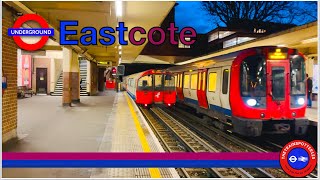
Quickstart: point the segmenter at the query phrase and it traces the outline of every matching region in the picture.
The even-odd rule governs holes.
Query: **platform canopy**
[[[77,30],[79,34],[68,36],[68,39],[72,40],[74,39],[79,40],[81,36],[80,30],[86,26],[90,26],[94,27],[98,30],[102,27],[108,26],[115,29],[118,25],[118,22],[124,22],[126,27],[130,30],[132,27],[139,26],[144,28],[148,32],[149,29],[155,26],[159,26],[171,10],[175,3],[174,1],[121,1],[122,7],[122,16],[117,16],[116,11],[117,11],[115,1],[98,1],[94,2],[68,1],[16,1],[8,2],[7,0],[6,4],[10,6],[19,14],[24,14],[35,13],[40,15],[47,20],[50,26],[55,29],[55,36],[47,44],[43,49],[50,50],[58,50],[62,48],[59,45],[60,20],[75,20],[79,21],[79,27],[68,27],[68,30]],[[129,41],[129,44],[120,48],[118,44],[106,46],[100,44],[87,46],[79,45],[73,45],[72,47],[75,51],[84,56],[89,60],[96,62],[101,62],[112,61],[114,65],[119,62],[119,51],[121,51],[121,61],[124,62],[129,63],[135,60],[143,49],[147,42],[140,46],[131,45]],[[31,22],[27,22],[29,27],[39,27],[39,25]],[[128,40],[128,31],[125,34],[125,40]],[[139,33],[136,33],[136,38],[139,38]],[[118,35],[114,33],[114,34],[117,39]]]

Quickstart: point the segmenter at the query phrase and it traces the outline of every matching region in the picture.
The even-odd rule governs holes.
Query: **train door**
[[[180,101],[183,101],[184,97],[183,92],[183,85],[182,87],[183,83],[183,73],[178,73],[177,76],[178,80],[177,81],[177,86],[176,90],[177,92],[177,96]]]
[[[195,72],[191,72],[190,75],[190,93],[191,103],[196,104],[198,106],[197,88],[198,84],[198,73],[196,70]]]
[[[164,95],[163,93],[164,89],[164,83],[163,74],[154,74],[154,95],[153,100],[154,98],[154,103],[163,103]]]
[[[206,94],[206,79],[207,69],[203,69],[205,70],[199,70],[198,73],[198,85],[197,92],[198,102],[200,107],[208,109],[206,108],[208,108],[208,104]]]
[[[289,61],[282,61],[268,60],[267,63],[267,109],[272,109],[272,111],[268,112],[270,114],[271,118],[274,118],[279,119],[286,115],[289,110],[289,87],[289,83],[290,79],[289,66]]]
[[[183,76],[183,89],[184,101],[188,103],[195,104],[193,105],[198,105],[197,96],[197,72],[185,72]]]
[[[221,107],[223,108],[224,114],[230,115],[231,116],[230,106],[229,99],[229,91],[230,73],[230,66],[223,66],[220,75],[221,82],[220,86],[221,88],[220,95]]]
[[[207,74],[208,78],[207,83],[207,102],[209,103],[210,109],[215,109],[215,107],[221,107],[220,95],[221,87],[220,89],[221,79],[221,68],[213,68],[209,69]]]

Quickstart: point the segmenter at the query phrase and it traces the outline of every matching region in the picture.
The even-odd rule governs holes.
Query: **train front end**
[[[176,101],[176,94],[175,81],[174,77],[175,78],[172,74],[172,73],[167,72],[165,73],[164,74],[164,89],[163,93],[164,99],[163,97],[163,102],[166,106],[170,107],[174,105],[175,105]]]
[[[153,81],[153,71],[145,71],[138,80],[137,84],[136,97],[136,103],[141,105],[147,108],[148,107],[150,107],[154,102],[153,98],[154,94]]]
[[[175,83],[174,76],[169,72],[168,72],[161,70],[157,70],[154,75],[154,84],[155,82],[154,89],[154,103],[157,104],[164,104],[164,105],[169,107],[174,105],[176,102],[176,98]]]
[[[237,56],[232,65],[232,76],[230,86],[230,104],[232,112],[232,122],[234,131],[240,134],[248,136],[259,136],[263,133],[293,133],[296,135],[302,135],[306,133],[308,126],[308,121],[305,116],[306,106],[306,84],[305,61],[304,56],[295,49],[272,47],[262,47],[258,48],[253,48],[246,51]]]

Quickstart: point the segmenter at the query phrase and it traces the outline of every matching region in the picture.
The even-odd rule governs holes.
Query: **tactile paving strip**
[[[105,132],[98,152],[143,152],[140,140],[138,136],[137,130],[131,115],[127,101],[124,93],[117,93],[114,102],[112,111],[110,115],[106,124]],[[91,176],[93,178],[151,178],[148,168],[105,168],[103,169],[93,169]],[[134,106],[135,112],[137,113],[140,124],[152,152],[164,152],[160,144],[140,112],[133,101],[131,101]],[[162,178],[180,178],[176,171],[172,168],[159,168]]]

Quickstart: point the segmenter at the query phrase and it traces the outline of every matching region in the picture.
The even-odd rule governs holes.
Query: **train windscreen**
[[[138,81],[138,90],[153,90],[153,88],[152,83],[153,85],[152,78],[153,80],[152,75],[148,75],[141,77]]]
[[[175,90],[175,77],[173,75],[169,74],[164,74],[164,84],[165,90]]]
[[[242,97],[265,97],[266,95],[266,63],[265,59],[261,56],[256,55],[254,56],[250,56],[248,57],[242,62],[241,67],[240,73],[241,85],[241,93]]]
[[[304,81],[306,76],[305,71],[305,64],[304,59],[300,56],[297,55],[290,59],[291,78],[291,94],[294,95],[305,95],[306,91],[305,81]]]

